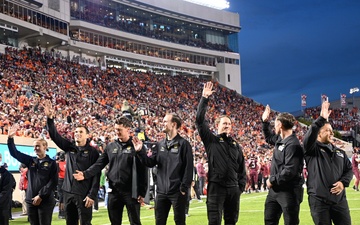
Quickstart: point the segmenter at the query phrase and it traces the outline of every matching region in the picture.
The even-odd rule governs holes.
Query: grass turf
[[[259,225],[263,224],[264,204],[267,192],[260,192],[262,193],[241,194],[240,213],[238,224],[249,225]],[[186,220],[188,225],[203,225],[207,224],[206,207],[206,203],[193,200],[190,205],[189,216]],[[360,192],[356,192],[351,188],[347,188],[347,197],[350,209],[353,225],[360,225]],[[311,217],[306,193],[305,192],[300,212],[300,225],[309,225],[314,224]],[[106,208],[99,206],[99,212],[94,212],[92,222],[93,225],[110,225]],[[154,209],[148,209],[145,207],[141,207],[141,219],[142,225],[155,225],[154,213]],[[52,225],[61,225],[65,224],[65,220],[58,219],[58,214],[54,212],[53,217]],[[20,217],[10,222],[11,225],[20,224],[28,224],[26,217]],[[123,221],[123,225],[130,225],[126,212],[126,209],[124,207]],[[167,224],[174,225],[172,209],[169,215]],[[283,224],[282,217],[280,223]]]

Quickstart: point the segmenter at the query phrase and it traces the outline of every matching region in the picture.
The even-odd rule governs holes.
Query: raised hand
[[[43,106],[45,115],[49,118],[52,118],[54,115],[54,109],[53,109],[51,101],[48,98],[47,101],[46,99],[42,105]]]
[[[202,94],[203,97],[208,98],[212,93],[213,95],[214,90],[212,90],[213,86],[213,83],[209,81],[210,82],[205,83],[204,86]]]
[[[327,120],[328,120],[329,117],[332,111],[333,110],[329,110],[330,104],[328,101],[324,101],[322,104],[321,109],[320,116]]]
[[[19,128],[19,124],[15,124],[11,126],[8,132],[8,138],[13,138],[16,134],[16,133]]]
[[[270,117],[271,110],[269,105],[266,105],[265,109],[262,116],[262,120],[263,122],[267,122],[269,119],[269,115]]]
[[[141,151],[143,144],[143,142],[136,137],[135,136],[132,138],[132,142],[135,150],[137,152]]]

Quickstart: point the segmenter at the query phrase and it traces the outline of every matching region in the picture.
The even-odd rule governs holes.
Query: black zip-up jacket
[[[144,149],[137,154],[143,164],[149,167],[153,167],[157,164],[157,192],[164,194],[173,194],[180,191],[187,193],[191,185],[192,180],[193,160],[192,149],[190,143],[178,134],[171,140],[167,142],[166,138],[162,140],[156,144],[156,148],[153,152],[153,156],[148,157]]]
[[[242,149],[238,143],[230,137],[225,134],[215,135],[211,132],[208,125],[205,121],[205,116],[209,99],[202,97],[198,106],[196,117],[196,125],[200,136],[203,142],[208,158],[208,165],[209,169],[208,174],[208,181],[213,182],[226,187],[238,186],[241,192],[244,191],[246,183],[246,177],[245,162]]]
[[[304,157],[303,154],[303,150],[300,143],[298,139],[294,133],[284,139],[282,139],[280,135],[276,135],[275,133],[270,130],[270,122],[262,122],[262,129],[265,136],[266,142],[270,144],[275,146],[273,151],[273,155],[271,164],[269,181],[272,185],[272,189],[275,191],[289,191],[296,187],[300,187],[303,185],[304,181],[302,174]]]
[[[42,202],[46,202],[49,198],[54,198],[54,191],[57,185],[58,181],[58,174],[56,160],[51,159],[47,154],[45,158],[41,159],[24,154],[17,150],[13,138],[8,138],[8,147],[11,155],[15,158],[20,162],[24,164],[28,167],[27,178],[28,176],[28,185],[26,193],[26,197],[25,201],[31,204],[34,197],[38,195],[42,200]]]
[[[10,207],[10,202],[12,193],[13,185],[15,182],[15,180],[13,176],[7,169],[2,166],[0,168],[0,209],[9,209]]]
[[[331,194],[330,190],[335,182],[341,181],[345,187],[348,187],[353,176],[351,163],[344,151],[331,144],[327,145],[317,141],[318,134],[321,127],[326,123],[326,119],[321,116],[313,122],[305,136],[304,141],[304,153],[308,172],[307,185],[307,191],[309,195],[319,198],[331,204],[340,202],[342,200],[346,197],[345,188],[340,195]]]
[[[87,169],[84,173],[85,178],[93,176],[98,173],[109,163],[109,169],[107,173],[107,178],[109,179],[109,183],[111,187],[120,190],[127,191],[131,191],[133,187],[132,188],[133,167],[134,157],[136,165],[137,189],[137,196],[145,197],[147,188],[147,169],[136,156],[136,152],[132,143],[132,136],[127,142],[121,142],[117,140],[108,144],[105,149],[103,154],[101,154],[99,158],[94,165]]]
[[[93,178],[81,181],[77,181],[73,176],[76,170],[84,171],[94,164],[99,157],[99,154],[96,149],[89,145],[88,141],[85,146],[80,147],[75,145],[75,144],[64,138],[57,132],[53,119],[48,118],[47,121],[50,137],[59,148],[66,152],[66,168],[64,181],[62,189],[66,192],[79,195],[83,198],[88,197],[94,200],[97,196],[100,184],[100,173],[93,177]]]

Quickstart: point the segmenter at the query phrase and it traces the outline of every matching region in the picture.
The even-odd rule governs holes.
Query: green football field
[[[242,194],[241,198],[240,213],[238,224],[247,225],[257,225],[264,224],[263,221],[264,204],[267,192],[262,192],[260,193]],[[187,219],[187,224],[192,225],[203,225],[207,224],[206,209],[206,203],[193,200],[190,205],[189,216]],[[347,188],[347,198],[349,203],[353,225],[360,225],[360,192],[356,192],[351,188]],[[305,225],[309,225],[313,224],[308,205],[307,196],[305,193],[303,203],[301,204],[300,219],[300,224]],[[110,225],[106,208],[102,207],[99,207],[99,212],[93,213],[92,225]],[[141,212],[141,220],[143,225],[155,225],[154,213],[154,209],[147,209],[146,207],[142,207]],[[28,224],[25,217],[19,217],[9,223],[13,225],[18,224]],[[56,225],[65,224],[65,220],[61,220],[57,218],[58,214],[54,212],[52,225]],[[174,225],[173,218],[173,214],[170,210],[168,221],[168,225]],[[123,221],[123,225],[130,225],[126,212],[124,212]],[[283,224],[282,218],[279,224]]]

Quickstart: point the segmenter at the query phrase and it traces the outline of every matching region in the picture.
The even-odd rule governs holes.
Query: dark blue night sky
[[[350,99],[349,89],[353,87],[360,87],[360,0],[310,0],[296,1],[280,0],[276,1],[260,0],[230,0],[230,11],[240,13],[240,23],[242,28],[239,34],[239,41],[241,61],[242,83],[242,91],[244,95],[264,104],[269,104],[273,110],[293,112],[301,109],[300,98],[301,94],[307,94],[307,107],[320,105],[320,94],[325,94],[329,97],[329,101],[340,100],[340,93],[346,94]],[[359,92],[354,96],[360,96]]]

